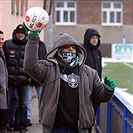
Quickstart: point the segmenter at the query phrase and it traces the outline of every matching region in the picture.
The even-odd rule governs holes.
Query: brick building
[[[133,4],[132,0],[78,0],[52,0],[52,10],[51,12],[49,25],[41,34],[41,38],[45,40],[46,44],[49,45],[49,40],[52,41],[52,40],[57,33],[62,32],[66,32],[73,36],[76,40],[82,43],[83,41],[83,37],[85,30],[89,27],[91,27],[97,29],[101,35],[101,40],[102,44],[122,43],[123,39],[122,41],[123,34],[125,34],[127,39],[127,42],[132,43],[133,41]],[[11,33],[18,23],[22,23],[24,14],[27,9],[34,6],[38,6],[43,7],[45,2],[46,2],[46,10],[49,11],[49,6],[48,6],[51,0],[1,0],[0,3],[0,29],[2,29],[5,33],[5,39],[7,39],[11,37]],[[51,43],[50,46],[52,45]]]
[[[55,1],[53,5],[54,5],[53,14],[53,22],[54,20],[53,27],[53,33],[55,34],[58,32],[62,31],[66,31],[71,34],[80,42],[83,40],[83,34],[86,29],[86,28],[91,27],[96,28],[100,33],[102,37],[102,43],[122,42],[122,38],[123,34],[125,34],[128,42],[133,42],[133,33],[132,29],[133,17],[133,4],[131,0],[109,0],[111,1],[105,0],[77,0],[73,1],[73,8],[69,9],[69,7],[65,7],[71,2],[69,1],[64,0],[60,1]],[[64,13],[64,18],[66,14],[71,15],[69,14],[73,11],[75,15],[75,21],[73,22],[69,21],[68,17],[68,22],[64,24],[62,21],[61,21],[57,23],[56,18],[57,12],[60,12],[60,19],[62,14]],[[63,6],[58,8],[58,3],[62,3]],[[68,13],[65,11],[68,10]],[[63,14],[62,17],[63,19]]]

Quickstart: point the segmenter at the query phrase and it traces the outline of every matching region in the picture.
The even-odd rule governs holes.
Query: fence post
[[[106,133],[110,133],[110,124],[111,118],[110,120],[111,116],[111,103],[109,101],[107,104],[107,118],[106,116],[107,120]]]
[[[123,133],[127,133],[127,120],[126,122],[127,118],[127,110],[124,106],[124,110],[123,121]]]
[[[99,126],[100,118],[100,107],[101,106],[97,107],[96,116],[96,126]],[[96,133],[98,133],[98,129],[96,127]]]

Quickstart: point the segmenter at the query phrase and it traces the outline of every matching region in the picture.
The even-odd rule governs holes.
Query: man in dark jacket
[[[96,71],[88,66],[84,64],[86,57],[86,53],[84,48],[72,37],[66,33],[61,33],[56,36],[53,42],[52,50],[48,52],[46,56],[46,60],[38,61],[38,43],[37,45],[38,35],[39,35],[37,31],[28,31],[29,36],[28,41],[26,47],[24,63],[24,71],[27,73],[42,85],[42,91],[40,99],[39,108],[39,114],[40,118],[43,128],[43,133],[63,133],[67,132],[76,133],[86,133],[95,122],[95,116],[94,111],[92,105],[92,96],[96,99],[101,102],[106,102],[112,98],[115,86],[115,82],[112,79],[105,77],[104,83],[100,79]]]
[[[25,48],[27,41],[27,35],[24,28],[22,24],[19,24],[13,32],[13,38],[4,42],[3,48],[5,53],[7,66],[8,72],[9,88],[9,92],[10,98],[11,100],[14,93],[15,89],[17,89],[18,98],[18,102],[17,99],[15,105],[12,105],[12,102],[11,105],[12,106],[14,106],[14,109],[18,108],[17,103],[19,106],[19,111],[20,115],[19,116],[20,124],[19,122],[20,133],[24,133],[26,132],[27,122],[27,86],[30,82],[30,78],[29,77],[23,70],[23,64]]]
[[[2,48],[4,40],[4,34],[0,29],[0,133],[7,133],[6,130],[6,121],[8,113],[8,76],[6,66],[6,64],[4,52]]]
[[[87,53],[87,57],[85,63],[85,64],[89,66],[97,71],[100,78],[102,81],[102,59],[100,50],[98,49],[100,45],[100,37],[101,37],[98,32],[98,31],[92,28],[88,28],[85,32],[84,37],[84,42],[83,46],[85,49]],[[100,102],[95,100],[96,99],[92,99],[93,101],[93,105],[95,113],[96,115],[97,108],[100,104]]]
[[[102,62],[101,51],[99,50],[100,42],[100,37],[101,37],[99,33],[95,29],[91,28],[89,28],[85,31],[84,38],[84,42],[83,46],[85,49],[87,53],[87,57],[85,63],[85,64],[89,66],[97,71],[100,78],[102,81]]]

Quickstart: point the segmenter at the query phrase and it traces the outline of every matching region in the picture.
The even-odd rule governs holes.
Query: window
[[[123,9],[122,4],[121,2],[103,2],[102,5],[102,25],[105,26],[118,26],[122,25],[122,17],[123,19],[122,12],[122,7]]]
[[[23,16],[25,13],[27,9],[27,1],[29,0],[11,0],[11,13],[14,15],[19,15]]]
[[[56,6],[55,10],[56,10],[55,14],[56,12],[55,17],[56,15],[55,20],[55,24],[58,25],[76,25],[76,14],[77,16],[76,11],[76,2],[72,1],[56,1],[55,5],[56,4],[55,8]]]

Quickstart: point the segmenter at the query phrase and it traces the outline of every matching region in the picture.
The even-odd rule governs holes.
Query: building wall
[[[100,24],[101,22],[101,2],[99,1],[81,1],[81,0],[77,2],[77,23],[80,24]]]
[[[133,9],[132,1],[128,0],[123,0],[123,25],[121,26],[102,26],[101,23],[101,4],[102,0],[77,0],[77,25],[73,26],[55,26],[57,25],[53,24],[53,33],[54,37],[58,32],[66,32],[73,36],[77,41],[82,42],[85,30],[90,27],[93,28],[97,29],[101,35],[101,42],[104,43],[114,43],[119,42],[117,43],[122,43],[123,39],[122,38],[124,33],[126,36],[127,40],[129,43],[133,42],[133,33],[132,18],[132,7]],[[122,0],[117,0],[120,1]],[[54,15],[53,18],[54,20]]]
[[[24,16],[18,15],[12,15],[11,12],[11,0],[0,0],[0,29],[4,32],[5,38],[5,40],[10,39],[12,37],[12,33],[14,29],[15,29],[17,25],[22,23],[23,21]],[[35,6],[38,6],[43,7],[43,0],[29,0],[28,3],[28,8]],[[43,40],[44,40],[44,32],[42,32],[41,35],[40,35]]]
[[[133,33],[132,18],[132,7],[133,9],[132,1],[130,0],[123,0],[123,25],[121,26],[102,26],[101,23],[101,1],[103,0],[77,0],[77,25],[73,26],[59,26],[55,25],[54,21],[55,17],[54,5],[53,4],[52,19],[53,24],[51,30],[54,38],[55,35],[60,32],[66,32],[73,36],[77,41],[82,42],[83,42],[84,33],[86,29],[90,27],[98,30],[102,37],[101,38],[101,42],[104,43],[108,44],[115,43],[117,42],[122,43],[122,39],[123,33],[126,35],[128,43],[133,42]],[[11,38],[12,32],[14,29],[18,24],[23,22],[23,16],[19,15],[12,15],[11,12],[11,0],[1,0],[0,3],[0,19],[1,17],[0,25],[0,29],[2,29],[5,33],[5,39],[7,39]],[[33,6],[38,6],[43,7],[43,0],[28,0],[28,8],[32,7]],[[41,35],[42,40],[47,41],[48,33],[48,27],[42,32],[41,33],[40,37]],[[55,0],[53,0],[54,3]],[[117,0],[120,1],[122,0]]]
[[[133,24],[133,5],[132,1],[124,1],[123,4],[124,5],[123,8],[123,24],[125,25],[129,25]]]

